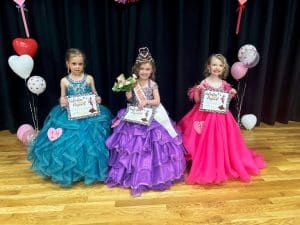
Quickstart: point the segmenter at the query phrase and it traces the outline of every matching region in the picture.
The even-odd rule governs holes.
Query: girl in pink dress
[[[236,122],[230,111],[224,113],[204,111],[200,110],[201,93],[206,89],[229,92],[231,98],[235,96],[236,91],[224,80],[228,74],[229,68],[225,57],[220,54],[214,54],[209,57],[205,67],[205,74],[206,78],[197,85],[190,89],[188,94],[191,100],[195,100],[195,105],[181,120],[178,124],[179,129],[183,135],[183,143],[188,153],[188,158],[191,162],[191,167],[185,182],[192,184],[220,183],[230,179],[236,178],[247,183],[251,179],[251,175],[255,175],[259,174],[260,169],[265,166],[265,162],[262,156],[256,154],[256,152],[249,149],[246,145],[239,127]]]

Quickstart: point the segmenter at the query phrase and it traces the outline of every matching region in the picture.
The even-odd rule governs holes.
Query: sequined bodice
[[[150,79],[146,87],[142,87],[142,89],[147,99],[150,100],[154,99],[153,91],[155,88],[159,88],[157,86],[157,84],[152,84],[151,86]],[[137,104],[137,99],[133,91],[133,104]]]
[[[69,84],[67,88],[67,94],[68,96],[73,95],[78,95],[88,93],[92,92],[90,87],[86,81],[86,76],[85,74],[82,80],[80,80],[76,81],[71,79],[69,74],[66,78],[69,82]]]

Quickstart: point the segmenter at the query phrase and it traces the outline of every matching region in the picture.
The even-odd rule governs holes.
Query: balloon
[[[259,63],[260,57],[259,53],[257,53],[257,55],[254,61],[253,62],[246,65],[244,63],[245,67],[249,68],[253,68],[254,67]]]
[[[10,56],[8,60],[8,63],[11,69],[19,76],[24,79],[27,79],[30,75],[32,71],[34,63],[34,62],[31,56],[27,55],[20,55],[22,56],[12,55],[14,56]]]
[[[231,69],[231,73],[234,79],[238,80],[244,77],[246,74],[248,70],[248,68],[246,68],[244,64],[240,62],[236,62],[232,65]]]
[[[31,38],[15,38],[12,43],[14,49],[19,55],[23,55],[26,54],[32,56],[30,57],[34,57],[36,53],[38,48],[38,44],[37,44],[36,40],[35,40]]]
[[[239,49],[238,54],[239,61],[243,63],[247,68],[252,68],[248,66],[251,65],[257,60],[258,54],[257,50],[256,50],[255,46],[249,44],[245,44],[247,45],[244,45]],[[258,59],[259,61],[259,58]]]
[[[256,125],[257,119],[255,115],[253,114],[246,114],[242,116],[241,121],[242,125],[248,130],[250,130]]]
[[[29,124],[24,124],[20,126],[17,131],[17,137],[21,142],[24,134],[24,133],[31,130],[32,131],[34,131],[34,128]]]
[[[29,90],[33,93],[38,95],[44,92],[46,88],[46,82],[42,77],[38,76],[33,76],[29,78],[27,82],[27,86]]]
[[[16,4],[20,6],[20,7],[24,4],[25,0],[12,0],[16,3],[18,3]]]
[[[33,140],[36,136],[36,131],[34,130],[29,130],[25,132],[22,137],[22,140],[21,140],[24,145],[29,145]]]

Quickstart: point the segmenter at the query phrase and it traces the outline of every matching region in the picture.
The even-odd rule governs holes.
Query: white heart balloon
[[[257,117],[253,114],[246,114],[242,116],[241,121],[242,125],[248,130],[250,130],[256,125],[257,121]]]
[[[19,76],[24,79],[27,79],[30,75],[33,69],[34,63],[34,62],[31,56],[25,54],[25,55],[18,56],[16,55],[10,56],[8,60],[8,63],[11,69]]]

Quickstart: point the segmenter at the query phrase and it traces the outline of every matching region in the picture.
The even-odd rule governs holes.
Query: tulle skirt
[[[109,153],[105,143],[106,138],[110,135],[111,129],[110,127],[111,115],[110,111],[105,107],[100,105],[101,114],[98,116],[76,120],[68,120],[67,110],[58,106],[52,109],[45,121],[44,126],[35,139],[28,148],[28,159],[32,161],[32,169],[40,175],[50,178],[55,182],[65,187],[70,186],[77,181],[83,180],[85,184],[90,184],[97,181],[103,181],[107,178]],[[61,135],[54,140],[50,141],[47,134],[49,128],[62,129]]]
[[[107,139],[106,144],[110,151],[110,155],[109,164],[110,168],[106,182],[110,187],[119,186],[126,188],[131,188],[131,195],[138,195],[142,192],[149,189],[160,190],[164,190],[170,187],[174,182],[183,180],[183,174],[185,167],[184,148],[182,144],[182,140],[180,135],[178,135],[174,138],[172,138],[161,124],[154,120],[153,120],[151,124],[148,126],[122,121],[115,127],[111,136]],[[120,110],[115,120],[119,120],[124,113],[124,110]]]
[[[247,182],[251,180],[251,175],[255,175],[259,174],[261,168],[265,167],[265,162],[262,156],[257,154],[254,150],[250,150],[246,145],[241,132],[235,120],[230,112],[224,114],[208,112],[203,112],[199,111],[199,104],[196,104],[190,112],[186,114],[182,120],[178,124],[178,128],[182,133],[184,146],[188,152],[188,160],[191,160],[191,167],[185,182],[190,184],[197,183],[201,184],[214,183],[219,183],[235,178]]]

